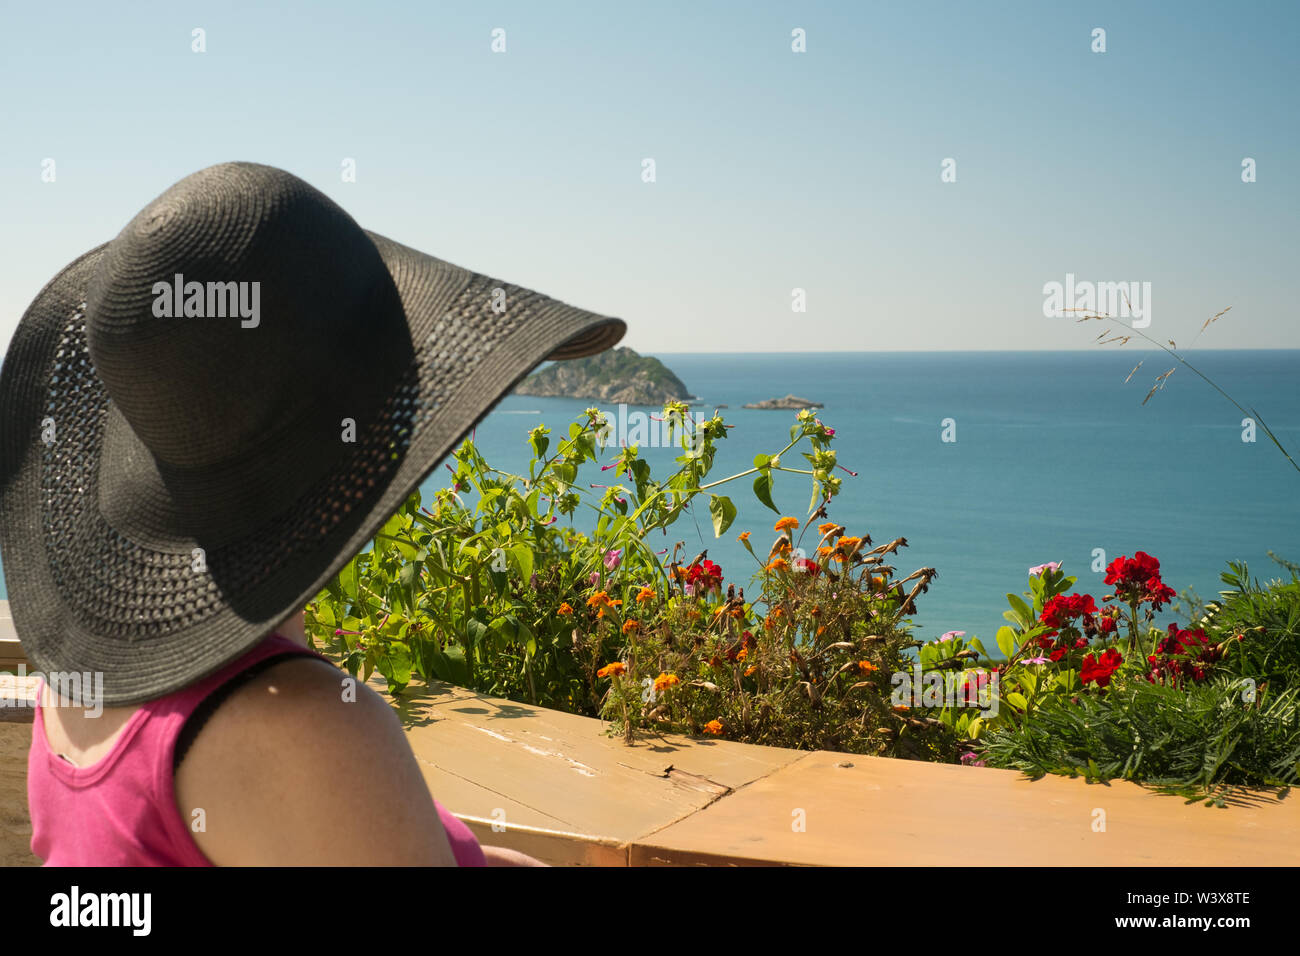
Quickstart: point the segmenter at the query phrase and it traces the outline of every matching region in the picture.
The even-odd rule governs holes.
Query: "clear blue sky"
[[[1154,336],[1187,342],[1209,314],[1233,307],[1197,344],[1204,347],[1300,348],[1294,289],[1300,197],[1297,29],[1300,3],[547,3],[222,3],[6,4],[0,54],[0,345],[40,287],[71,258],[112,236],[153,197],[187,173],[224,160],[250,160],[286,167],[330,194],[364,226],[446,259],[629,321],[626,343],[644,352],[712,351],[1091,348],[1096,327],[1043,317],[1043,284],[1054,280],[1151,281]],[[790,312],[793,287],[807,289],[808,313]],[[356,158],[358,182],[340,182],[342,158]],[[1256,159],[1258,182],[1241,183],[1242,158]],[[192,28],[206,29],[207,53],[191,53]],[[793,28],[807,30],[807,53],[790,52]],[[506,54],[489,51],[494,27],[506,29]],[[958,182],[940,182],[940,163],[955,158]],[[657,161],[657,183],[641,182],[642,158]],[[1106,29],[1107,53],[1091,53],[1093,28]],[[43,159],[56,160],[57,182],[41,182]]]

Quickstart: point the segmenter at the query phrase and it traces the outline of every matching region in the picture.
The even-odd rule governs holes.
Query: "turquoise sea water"
[[[1300,563],[1300,476],[1260,430],[1254,443],[1242,442],[1242,413],[1183,366],[1144,407],[1141,403],[1156,376],[1177,364],[1159,351],[1099,350],[1061,353],[701,354],[660,356],[704,402],[699,411],[726,404],[723,416],[734,427],[719,447],[712,478],[750,468],[755,453],[776,451],[786,443],[794,412],[743,410],[743,403],[791,393],[825,403],[818,416],[834,429],[839,461],[859,475],[848,477],[830,515],[856,535],[866,530],[878,544],[902,535],[909,543],[895,562],[902,573],[930,565],[940,573],[918,604],[919,636],[929,639],[951,629],[988,638],[1002,622],[1006,592],[1024,590],[1028,566],[1057,560],[1097,597],[1104,593],[1103,575],[1092,571],[1094,549],[1103,549],[1107,560],[1141,549],[1159,557],[1166,582],[1180,591],[1191,585],[1204,597],[1215,594],[1227,559],[1243,559],[1265,577],[1280,573],[1268,550]],[[1193,351],[1186,357],[1247,408],[1255,407],[1294,456],[1300,452],[1300,350],[1279,351]],[[756,541],[768,541],[776,515],[755,501],[746,478],[722,488],[740,508],[732,530],[715,540],[706,507],[677,521],[660,547],[684,540],[688,557],[706,548],[730,580],[746,585],[756,565],[735,539],[748,528]],[[551,427],[553,439],[592,402],[510,395],[477,429],[476,440],[489,462],[505,469],[526,470],[526,432],[540,421]],[[779,475],[774,496],[783,514],[805,516],[811,491],[806,476]],[[642,453],[659,475],[672,464],[672,450],[645,447]],[[440,464],[422,490],[443,486],[448,473]],[[954,419],[956,442],[942,442],[943,419]],[[613,473],[591,469],[585,481],[611,483]],[[1123,381],[1140,359],[1146,362],[1127,385]],[[804,468],[797,454],[784,463]]]

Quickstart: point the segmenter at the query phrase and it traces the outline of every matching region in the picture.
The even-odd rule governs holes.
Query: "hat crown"
[[[337,430],[339,414],[365,412],[366,398],[385,377],[385,356],[391,356],[395,370],[402,340],[409,342],[395,285],[376,247],[352,218],[321,192],[284,170],[251,163],[226,163],[189,175],[151,202],[111,242],[87,291],[87,342],[93,364],[111,398],[135,432],[160,462],[179,468],[205,468],[226,462],[306,419]],[[353,374],[353,366],[369,358],[382,364]]]

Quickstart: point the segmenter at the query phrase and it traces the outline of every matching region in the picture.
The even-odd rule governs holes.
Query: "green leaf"
[[[436,678],[443,681],[463,686],[469,683],[468,667],[466,663],[462,649],[457,647],[453,647],[445,651],[435,651],[430,656],[431,667]]]
[[[1007,596],[1008,601],[1016,613],[1020,624],[1025,629],[1032,627],[1034,623],[1034,619],[1033,614],[1030,608],[1023,599],[1016,595],[1008,593]]]
[[[1011,627],[1003,625],[999,629],[996,636],[996,642],[999,649],[1005,657],[1010,658],[1015,650],[1015,632]]]
[[[1005,695],[1005,700],[1014,707],[1021,711],[1027,710],[1027,702],[1023,695],[1015,692],[1012,692]]]
[[[730,526],[736,517],[737,509],[727,496],[710,495],[709,509],[713,522],[715,537],[720,537]]]
[[[318,602],[314,616],[317,623],[325,627],[332,628],[337,628],[337,620],[333,607]]]
[[[532,550],[526,545],[520,543],[512,546],[509,550],[509,554],[518,571],[523,582],[527,585],[532,577],[534,562],[534,556]]]
[[[490,633],[488,625],[477,618],[471,617],[466,620],[467,635],[469,642],[472,647],[478,647],[483,643]]]
[[[350,603],[354,600],[358,592],[357,586],[358,574],[357,564],[359,556],[349,561],[340,572],[337,578],[338,585],[345,596],[343,600]]]
[[[409,683],[411,678],[412,662],[410,650],[405,644],[398,642],[393,642],[386,645],[384,652],[376,662],[376,669],[389,681],[390,685],[396,685],[400,688]]]
[[[1031,671],[1027,669],[1024,669],[1018,673],[1017,678],[1022,686],[1032,695],[1037,690],[1038,682],[1037,676]]]
[[[770,472],[765,471],[754,480],[753,491],[758,500],[779,515],[780,511],[775,505],[772,498],[772,480]]]

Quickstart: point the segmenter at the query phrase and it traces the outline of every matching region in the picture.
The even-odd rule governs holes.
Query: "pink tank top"
[[[219,671],[170,695],[143,703],[128,719],[109,753],[89,767],[76,767],[50,749],[46,735],[39,691],[28,763],[28,798],[32,827],[31,851],[48,866],[212,866],[194,840],[175,798],[173,764],[177,742],[187,719],[208,696],[237,675],[266,658],[287,653],[325,657],[276,633]],[[487,866],[483,852],[469,827],[434,800],[458,866]]]

